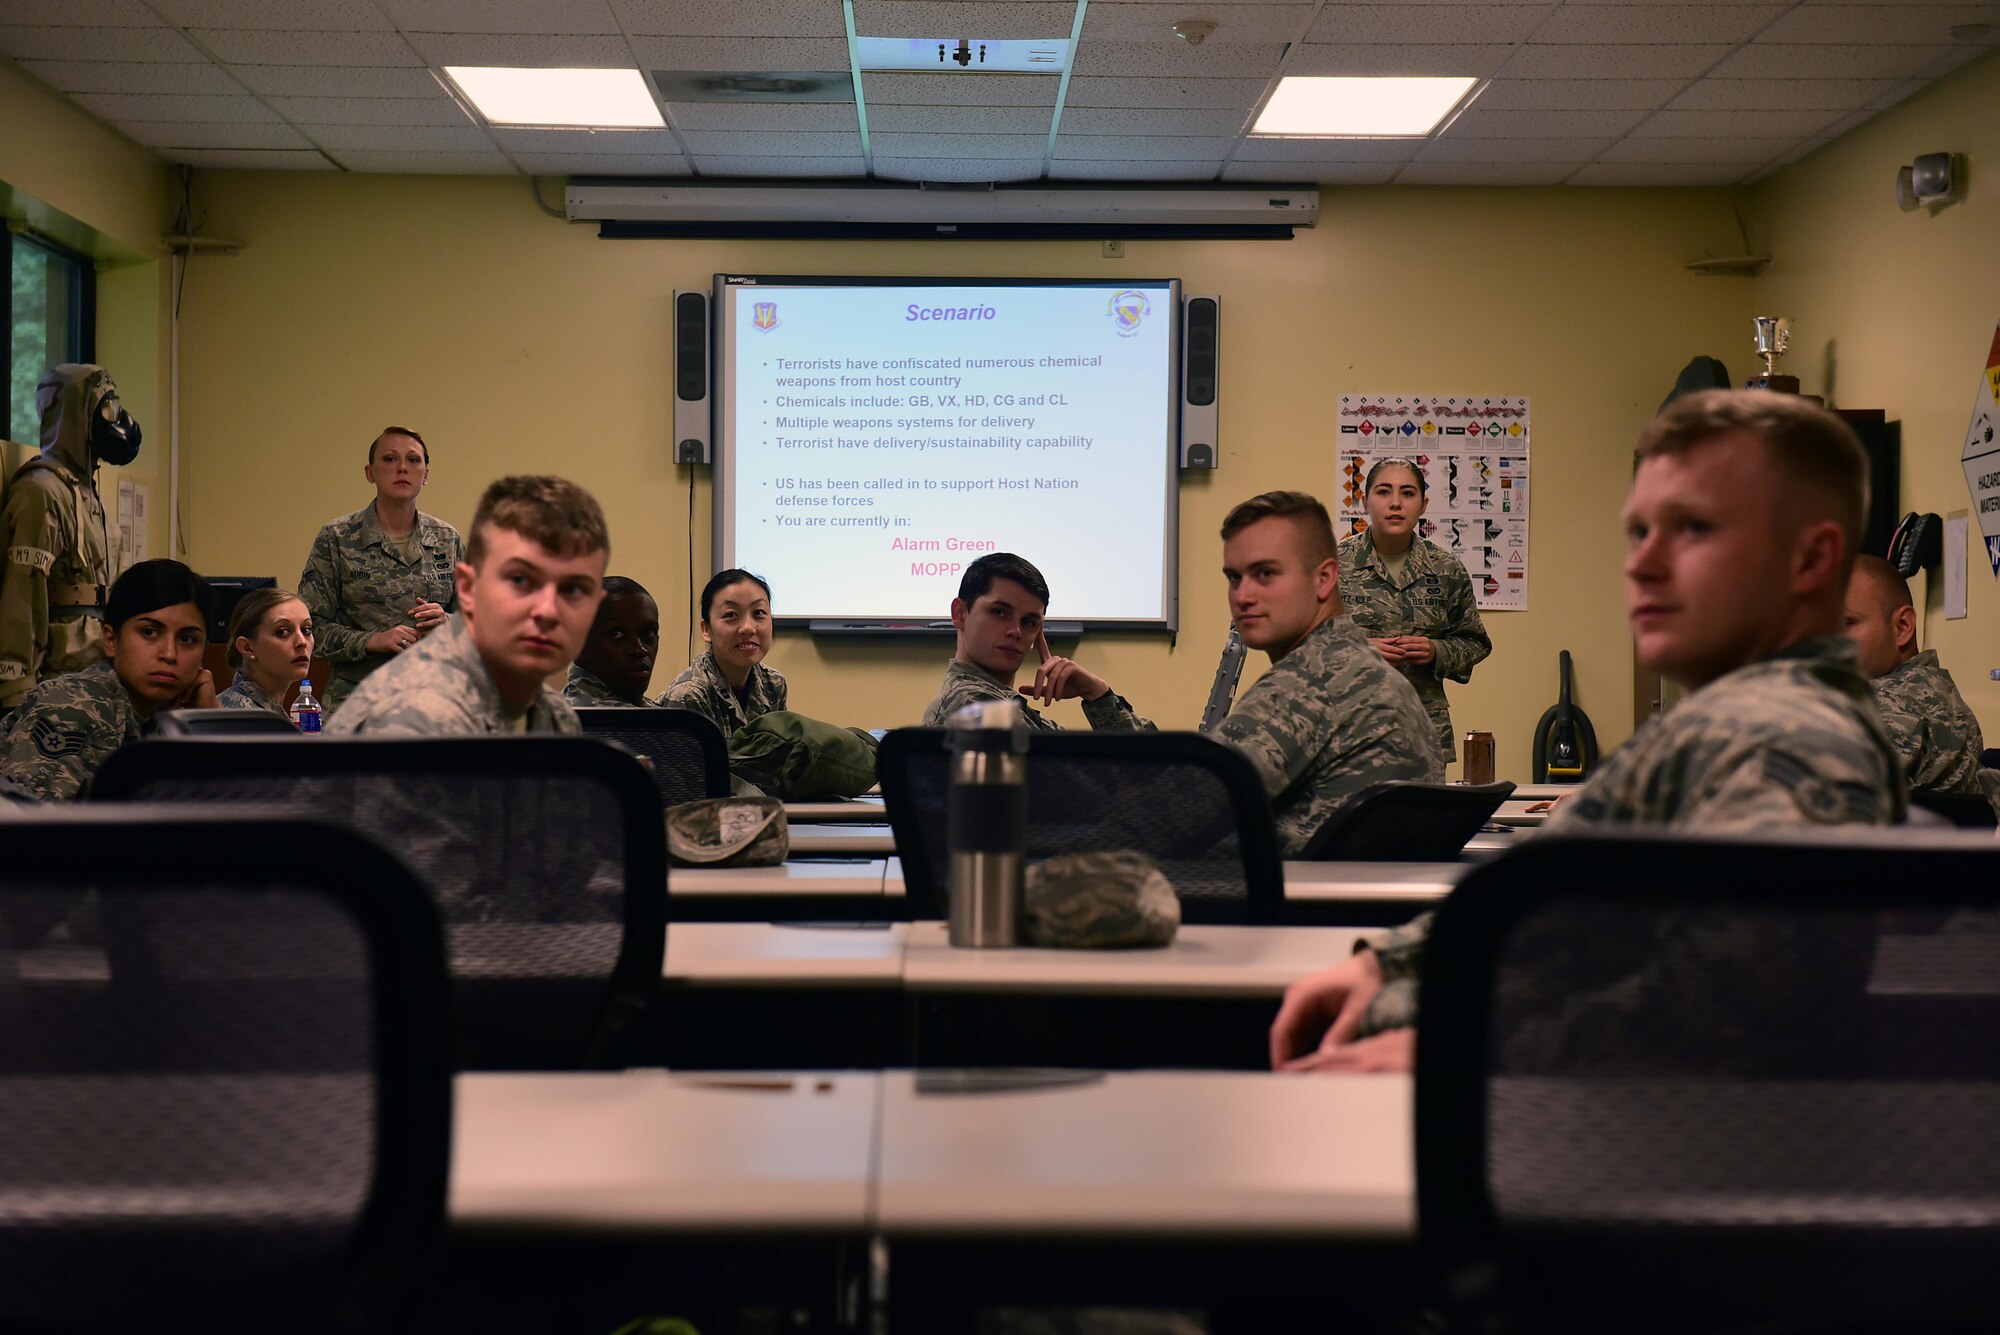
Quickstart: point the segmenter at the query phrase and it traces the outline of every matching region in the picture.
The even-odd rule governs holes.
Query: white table
[[[886,823],[887,818],[883,799],[878,796],[866,796],[845,800],[783,803],[789,822],[795,825],[802,823],[858,822],[874,824]]]
[[[673,866],[668,873],[669,899],[720,899],[771,896],[847,896],[883,893],[886,864],[881,859],[842,862],[789,862],[767,867],[698,868]],[[901,893],[899,875],[896,893]]]
[[[899,986],[908,926],[898,923],[801,926],[767,923],[683,922],[669,926],[663,975],[669,984],[702,987],[784,987]]]
[[[644,1070],[619,1073],[470,1074],[457,1077],[448,1213],[455,1228],[474,1231],[639,1232],[699,1236],[721,1232],[864,1233],[870,1221],[870,1176],[878,1123],[878,1078],[872,1074],[689,1076]]]
[[[790,847],[794,854],[834,854],[865,858],[881,857],[896,853],[893,835],[887,823],[848,823],[792,824],[789,831]]]
[[[967,949],[950,947],[943,922],[909,923],[903,967],[903,986],[910,991],[1193,997],[1277,997],[1293,982],[1350,954],[1363,931],[1336,927],[1260,927],[1183,924],[1174,942],[1165,948],[1145,950]]]
[[[1287,901],[1311,903],[1332,902],[1408,903],[1413,913],[1442,899],[1471,868],[1469,863],[1379,862],[1285,862],[1284,867],[1285,895]]]

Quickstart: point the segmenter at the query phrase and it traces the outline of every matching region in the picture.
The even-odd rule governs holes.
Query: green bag
[[[789,711],[772,711],[758,717],[727,739],[732,780],[749,783],[763,793],[789,802],[851,798],[864,793],[875,784],[875,739],[862,729],[844,728]]]

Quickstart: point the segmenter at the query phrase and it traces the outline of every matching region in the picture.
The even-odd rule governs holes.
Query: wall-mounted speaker
[[[711,424],[709,295],[706,291],[675,291],[673,307],[674,457],[676,464],[706,464],[711,462]]]
[[[1195,295],[1184,298],[1182,334],[1180,433],[1180,466],[1185,469],[1200,468],[1215,469],[1219,463],[1218,431],[1219,415],[1219,296]]]

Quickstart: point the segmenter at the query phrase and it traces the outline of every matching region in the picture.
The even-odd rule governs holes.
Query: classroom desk
[[[699,868],[671,867],[668,873],[670,916],[675,922],[698,921],[712,922],[844,918],[876,920],[896,914],[900,905],[900,880],[894,905],[883,902],[886,863],[878,858],[846,861],[790,861],[770,867]]]
[[[1285,862],[1284,872],[1287,921],[1302,923],[1336,923],[1347,926],[1399,924],[1436,905],[1475,864],[1465,861],[1444,863],[1343,861],[1339,862]]]
[[[893,855],[896,851],[891,827],[885,823],[834,822],[814,824],[792,824],[789,831],[790,847],[794,854],[820,854],[871,858]]]
[[[1182,926],[1174,941],[1164,948],[1140,950],[964,949],[949,946],[945,923],[910,923],[902,979],[908,992],[968,992],[1087,996],[1248,997],[1275,998],[1300,977],[1350,954],[1361,931],[1337,927],[1254,927],[1199,924]]]
[[[900,986],[907,925],[896,923],[801,926],[774,923],[682,922],[669,927],[663,977],[668,986],[720,988]]]
[[[784,806],[789,822],[793,824],[817,824],[839,822],[886,823],[887,818],[883,799],[878,796],[864,796],[859,798],[842,800],[805,802],[784,802]]]

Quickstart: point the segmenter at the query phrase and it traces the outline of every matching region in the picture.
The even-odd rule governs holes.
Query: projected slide
[[[1164,622],[1172,610],[1177,285],[845,285],[852,280],[724,279],[714,313],[719,356],[718,557],[769,577],[778,613],[791,619],[923,620],[945,618],[965,563],[988,551],[1011,550],[1031,559],[1051,580],[1053,620]]]

